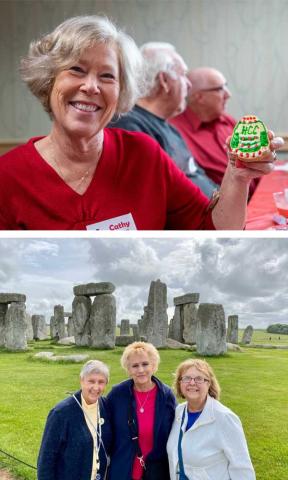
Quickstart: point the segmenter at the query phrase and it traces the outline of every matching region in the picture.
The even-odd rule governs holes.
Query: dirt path
[[[7,470],[1,469],[0,470],[0,480],[15,480],[15,476],[14,478]]]

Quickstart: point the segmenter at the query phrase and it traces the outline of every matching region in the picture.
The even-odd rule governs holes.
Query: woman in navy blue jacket
[[[113,432],[113,443],[109,476],[109,480],[139,480],[144,478],[148,480],[169,480],[169,470],[166,446],[173,421],[176,404],[176,400],[172,390],[153,375],[157,370],[160,359],[158,352],[152,344],[141,342],[133,342],[124,351],[121,360],[122,367],[126,369],[131,378],[113,387],[107,398],[108,406],[111,413],[111,424]]]
[[[103,480],[108,478],[109,456],[112,438],[106,400],[100,397],[104,391],[109,379],[109,368],[101,362],[96,360],[91,360],[86,363],[81,370],[80,377],[81,390],[56,405],[49,413],[46,424],[38,459],[37,472],[38,480]]]

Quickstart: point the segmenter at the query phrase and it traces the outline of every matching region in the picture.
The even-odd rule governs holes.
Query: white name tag
[[[108,230],[112,231],[129,230],[137,230],[136,226],[135,224],[131,213],[112,218],[104,221],[98,222],[94,224],[88,225],[86,227],[87,230]]]

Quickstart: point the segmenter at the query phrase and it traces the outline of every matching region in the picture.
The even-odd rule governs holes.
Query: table
[[[286,188],[288,188],[288,172],[286,171],[275,170],[266,176],[262,177],[248,205],[247,221],[246,226],[246,230],[260,230],[275,229],[277,225],[272,221],[273,214],[277,213],[273,198],[273,192],[283,191]]]

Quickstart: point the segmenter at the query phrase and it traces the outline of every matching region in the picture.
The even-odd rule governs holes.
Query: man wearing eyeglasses
[[[189,71],[187,75],[192,85],[188,93],[188,99],[186,111],[168,121],[180,131],[184,138],[191,152],[201,166],[215,183],[221,184],[227,165],[227,156],[225,146],[225,141],[227,137],[231,135],[236,122],[236,120],[225,112],[227,102],[231,96],[226,80],[222,73],[212,68],[204,67],[200,67]]]

